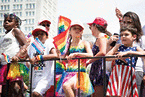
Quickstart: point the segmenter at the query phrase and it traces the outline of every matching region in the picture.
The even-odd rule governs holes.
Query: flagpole
[[[33,68],[33,64],[31,64],[31,69],[30,74],[31,72],[30,79],[30,97],[32,96],[32,78]]]
[[[54,60],[54,97],[56,97],[55,93],[56,91],[56,60]]]

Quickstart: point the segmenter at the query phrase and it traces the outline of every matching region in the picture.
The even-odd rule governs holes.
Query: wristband
[[[119,18],[119,22],[122,22],[122,19]]]
[[[26,56],[21,57],[20,54],[18,57],[17,55],[15,56],[19,58],[19,60],[25,60],[25,58]]]
[[[38,55],[35,57],[37,61],[43,61],[43,56],[42,55]]]

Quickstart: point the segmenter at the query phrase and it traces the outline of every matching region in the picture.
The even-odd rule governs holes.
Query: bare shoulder
[[[90,43],[88,41],[84,40],[82,40],[82,44],[86,47],[90,46]]]
[[[90,43],[88,41],[84,40],[82,40],[82,42],[84,45]]]
[[[17,35],[22,33],[22,31],[18,28],[14,28],[13,31],[14,34]]]

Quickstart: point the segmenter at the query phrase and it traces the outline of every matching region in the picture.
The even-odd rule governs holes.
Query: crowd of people
[[[49,36],[49,32],[51,23],[49,20],[45,19],[41,20],[38,24],[36,28],[32,32],[32,37],[25,37],[24,33],[20,30],[21,20],[19,17],[13,14],[5,14],[3,26],[6,31],[4,36],[0,40],[0,55],[0,70],[0,97],[26,97],[25,93],[32,88],[32,97],[50,97],[54,96],[54,88],[56,91],[55,95],[59,97],[74,97],[78,95],[78,89],[82,97],[104,97],[103,81],[104,77],[103,72],[106,72],[106,87],[107,89],[105,94],[109,97],[115,96],[116,97],[130,97],[133,93],[133,97],[143,97],[143,90],[145,82],[144,69],[144,57],[123,57],[126,55],[145,55],[145,40],[141,26],[140,20],[138,15],[132,11],[127,12],[123,15],[120,10],[116,7],[115,12],[120,24],[120,30],[119,34],[112,35],[107,29],[108,24],[106,20],[100,17],[96,17],[94,21],[88,24],[93,36],[96,38],[93,45],[88,41],[83,40],[82,36],[84,28],[83,24],[78,20],[72,21],[69,30],[69,45],[67,51],[64,55],[60,55],[60,51],[54,46],[52,38]],[[102,58],[90,59],[74,59],[72,58],[94,57],[98,57],[100,56],[115,56],[115,58],[106,58],[106,71],[104,71],[103,66],[104,62]],[[62,66],[54,70],[54,65],[55,65],[53,60],[45,61],[53,58],[65,58],[68,60],[62,60],[56,61]],[[7,62],[5,56],[8,55],[11,59],[11,63]],[[30,89],[30,81],[28,84],[27,82],[32,77],[32,86]],[[78,73],[78,62],[80,62],[80,73]],[[131,88],[131,78],[134,85]],[[56,73],[53,71],[59,71],[61,67],[61,72]],[[25,72],[33,75],[26,76]],[[39,52],[38,48],[43,48],[41,52]],[[54,82],[54,75],[57,79]],[[19,61],[24,61],[26,62],[17,62]],[[34,44],[37,42],[39,45]],[[33,66],[32,70],[29,69]],[[30,60],[27,62],[24,60]]]

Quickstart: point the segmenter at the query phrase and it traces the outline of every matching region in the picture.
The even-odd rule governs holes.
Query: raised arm
[[[121,12],[117,7],[115,10],[115,12],[118,19],[119,19],[120,27],[122,27],[122,24],[123,16]]]
[[[13,31],[15,37],[18,41],[20,46],[22,46],[26,44],[27,44],[27,42],[24,34],[20,29],[16,28],[14,28]]]
[[[105,55],[107,56],[111,56],[115,55],[115,54],[118,50],[118,49],[121,44],[117,44]],[[115,60],[115,58],[106,58],[107,61]]]

